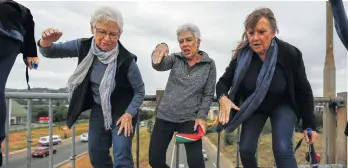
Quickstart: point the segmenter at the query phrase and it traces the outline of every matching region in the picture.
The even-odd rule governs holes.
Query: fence
[[[316,97],[314,101],[317,104],[325,107],[324,113],[326,117],[324,117],[324,122],[325,150],[324,163],[329,164],[337,163],[342,165],[347,166],[347,137],[343,134],[347,119],[346,98],[340,97]],[[49,107],[49,134],[50,138],[49,147],[49,160],[48,167],[53,168],[53,149],[52,145],[53,123],[53,115],[52,100],[58,100],[67,99],[68,95],[65,93],[38,93],[8,92],[5,94],[7,107],[12,98],[23,99],[27,99],[28,103],[27,124],[27,167],[30,168],[32,159],[31,150],[31,127],[32,103],[32,99],[48,99]],[[9,151],[9,139],[8,135],[9,131],[9,117],[7,114],[6,125],[6,131],[7,135],[5,140],[4,165],[7,168]],[[75,148],[75,124],[72,128],[72,143],[70,160],[72,168],[75,168],[75,159],[76,155]],[[157,101],[157,105],[161,99],[163,92],[162,90],[158,90],[155,95],[145,95],[145,101]],[[136,140],[136,162],[137,168],[139,168],[139,130],[139,119],[136,128],[137,139]],[[218,145],[217,166],[219,168],[220,150],[220,146]],[[237,163],[236,167],[239,167],[239,152],[237,152]],[[219,134],[218,140],[220,145],[220,136]],[[177,163],[179,162],[178,157],[177,158]],[[180,151],[176,150],[177,154]]]

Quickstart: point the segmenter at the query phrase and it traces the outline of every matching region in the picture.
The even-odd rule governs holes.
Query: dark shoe
[[[0,152],[0,168],[2,165],[2,159],[3,155],[2,157],[2,152]]]

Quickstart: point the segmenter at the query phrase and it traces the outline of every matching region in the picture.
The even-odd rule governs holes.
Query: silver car
[[[80,141],[83,142],[88,142],[88,133],[87,133],[80,135]]]

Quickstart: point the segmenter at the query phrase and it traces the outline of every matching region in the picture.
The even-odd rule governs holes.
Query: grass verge
[[[265,134],[260,137],[258,148],[258,166],[263,167],[269,167],[274,165],[274,160],[272,148],[272,135],[270,134]],[[236,143],[232,144],[234,145],[225,146],[223,142],[224,138],[224,134],[222,131],[221,136],[221,151],[226,157],[227,158],[231,159],[234,165],[236,165],[236,152],[237,148],[236,147]],[[307,164],[306,160],[305,159],[305,154],[308,150],[308,146],[304,141],[301,146],[297,151],[295,155],[298,165],[302,165]],[[321,156],[323,156],[323,151],[324,147],[323,142],[323,138],[321,134],[319,134],[319,137],[315,145],[316,151]],[[206,136],[211,140],[211,142],[215,145],[217,145],[217,133],[211,133]],[[303,136],[303,134],[301,133],[296,133],[295,135],[295,139],[294,148],[297,143]],[[240,167],[242,165],[240,160],[239,159],[239,163]]]
[[[19,131],[17,132],[11,132],[9,135],[9,152],[10,152],[27,148],[27,131]],[[32,143],[31,141],[31,146],[37,146],[40,137],[49,135],[49,128],[36,128],[31,130],[31,137]],[[88,123],[84,122],[86,123],[80,123],[76,124],[75,129],[75,131],[76,135],[80,135],[88,131]],[[54,127],[53,130],[53,135],[57,135],[61,136],[62,140],[64,137],[64,132],[63,127]],[[66,129],[67,137],[67,138],[71,137],[72,130],[68,129],[67,131]],[[5,141],[3,141],[2,146],[6,145],[5,144]],[[4,151],[4,147],[3,146],[2,151]]]

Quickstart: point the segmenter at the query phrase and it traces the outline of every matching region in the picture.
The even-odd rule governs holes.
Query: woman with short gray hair
[[[168,46],[164,43],[157,45],[152,55],[152,65],[155,70],[160,71],[164,71],[171,70],[165,91],[159,104],[155,123],[151,137],[149,156],[149,162],[152,168],[162,168],[169,167],[166,163],[166,152],[174,132],[187,133],[194,133],[199,125],[205,134],[206,124],[205,119],[210,108],[211,103],[214,96],[216,77],[216,69],[214,60],[209,57],[207,53],[199,49],[201,38],[201,34],[199,28],[192,24],[183,24],[177,30],[177,38],[181,51],[168,55],[169,51]],[[190,168],[205,168],[202,152],[202,139],[189,143],[185,143],[186,152],[188,164]]]
[[[96,10],[91,17],[90,28],[93,35],[91,38],[83,38],[65,42],[55,43],[63,35],[59,30],[50,28],[42,32],[42,39],[38,41],[39,49],[43,56],[49,58],[57,58],[78,57],[78,66],[68,81],[69,99],[70,102],[67,119],[67,124],[70,129],[82,112],[91,109],[89,125],[89,136],[88,141],[90,161],[93,167],[98,168],[130,168],[134,167],[131,149],[134,128],[138,116],[137,109],[142,103],[145,93],[144,84],[140,72],[136,63],[137,57],[126,49],[119,41],[123,28],[123,21],[122,16],[119,11],[113,8],[105,7],[101,7]],[[113,152],[114,162],[113,164],[108,150],[113,146]]]

